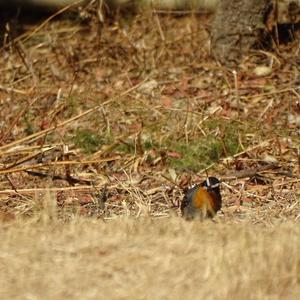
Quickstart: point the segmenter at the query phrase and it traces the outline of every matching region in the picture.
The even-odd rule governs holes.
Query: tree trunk
[[[212,26],[212,30],[211,34],[212,38],[212,52],[216,59],[223,64],[231,67],[237,65],[243,55],[247,54],[252,47],[259,42],[262,36],[266,31],[266,27],[264,23],[264,17],[272,7],[272,0],[222,0],[219,4]]]

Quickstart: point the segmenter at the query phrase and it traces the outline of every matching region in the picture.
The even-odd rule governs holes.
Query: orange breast
[[[208,192],[205,188],[201,187],[200,187],[195,194],[193,198],[194,207],[200,210],[206,215],[207,213],[212,216],[215,215],[216,211],[214,200],[213,196],[209,193]]]

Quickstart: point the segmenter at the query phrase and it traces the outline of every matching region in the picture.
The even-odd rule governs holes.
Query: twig
[[[46,135],[50,132],[67,125],[87,115],[96,111],[106,105],[107,105],[124,96],[136,89],[146,81],[147,81],[147,77],[146,79],[117,96],[114,97],[93,108],[89,109],[84,112],[69,119],[49,128],[40,131],[18,140],[2,146],[0,148],[0,152],[6,149],[11,147],[22,143],[27,141],[36,139]]]
[[[265,197],[257,195],[253,193],[249,192],[245,190],[244,189],[244,193],[248,195],[249,196],[256,198],[265,200]],[[222,185],[224,185],[231,190],[240,195],[241,191],[234,188],[228,184],[224,182],[222,182]]]
[[[107,158],[95,160],[77,161],[61,161],[37,164],[24,166],[19,168],[15,168],[5,169],[0,170],[0,175],[14,173],[25,171],[33,169],[37,169],[52,166],[56,166],[75,165],[79,165],[99,163],[108,162],[120,159],[120,157],[114,157],[110,158]]]
[[[23,146],[22,148],[22,146],[9,149],[7,151],[1,152],[0,153],[0,157],[5,156],[9,154],[14,154],[12,155],[21,154],[29,154],[33,152],[31,151],[39,150],[41,154],[42,153],[43,153],[58,147],[63,145],[61,144],[50,144],[52,145],[47,144],[47,145],[40,146],[42,145],[27,146],[29,147]]]
[[[44,192],[48,191],[49,192],[66,191],[70,191],[77,190],[75,191],[86,190],[94,190],[95,187],[98,189],[102,187],[103,186],[94,186],[90,185],[91,186],[80,186],[66,187],[46,188],[36,188],[18,189],[17,191],[13,189],[0,190],[0,195],[5,195],[16,194],[35,194],[40,192]]]
[[[276,138],[271,138],[271,139],[264,141],[259,144],[248,148],[243,151],[240,152],[233,155],[234,156],[227,157],[221,160],[224,162],[227,162],[244,154],[252,151],[258,148],[267,146],[269,143],[270,142],[274,140]]]
[[[11,93],[11,92],[23,95],[26,95],[30,92],[26,91],[25,91],[9,87],[6,87],[2,85],[0,85],[0,90],[1,90],[7,93]]]
[[[200,174],[201,174],[205,172],[205,173],[215,165],[215,163],[211,163],[210,165],[205,168],[201,170],[199,170],[201,171],[197,173]]]
[[[24,163],[30,160],[31,160],[41,154],[43,154],[55,148],[55,146],[51,147],[50,147],[40,151],[36,152],[32,154],[30,154],[23,158],[9,165],[6,165],[5,169],[11,169],[11,168]]]
[[[125,134],[116,138],[116,141],[110,145],[106,147],[104,147],[98,151],[94,153],[90,156],[87,158],[92,159],[93,159],[104,154],[108,152],[110,152],[121,143],[122,143],[124,139],[127,139],[133,136],[138,134],[138,132],[132,132],[134,133]],[[139,131],[140,133],[140,130]]]
[[[12,181],[8,175],[6,174],[5,176],[8,181],[10,184],[12,188],[15,193],[16,194],[20,196],[22,198],[26,200],[28,200],[24,195],[20,194]]]
[[[250,170],[245,170],[241,171],[231,174],[226,175],[221,178],[222,181],[230,181],[243,178],[252,177],[258,174],[258,173],[265,172],[269,170],[272,170],[279,167],[275,165],[269,165],[267,166],[266,166]]]
[[[235,70],[232,71],[234,78],[234,82],[235,96],[237,103],[238,116],[240,116],[240,100],[238,86],[238,82],[237,71]]]
[[[155,20],[157,24],[159,33],[161,38],[163,42],[165,41],[165,37],[162,29],[158,15],[159,14],[155,14]]]
[[[28,171],[28,170],[24,172],[26,172],[30,175],[39,177],[44,178],[50,178],[53,180],[62,180],[66,181],[70,184],[73,185],[76,183],[92,184],[93,181],[91,180],[75,178],[76,177],[70,176],[53,175],[49,174],[35,171]]]
[[[18,113],[14,120],[11,124],[6,132],[6,133],[2,134],[4,135],[0,137],[0,142],[6,139],[20,119],[29,109],[38,99],[38,97],[34,99]]]
[[[292,180],[289,181],[285,181],[280,183],[270,185],[266,185],[264,186],[260,185],[256,187],[251,188],[251,191],[260,191],[272,188],[281,187],[285,185],[293,184],[296,183],[300,182],[300,178]],[[221,183],[225,185],[225,186],[231,188],[233,191],[234,189],[232,187],[224,182]],[[247,193],[249,193],[248,191]]]
[[[244,97],[248,99],[253,98],[260,97],[265,96],[263,97],[267,96],[274,95],[287,92],[293,92],[299,89],[300,89],[300,87],[294,87],[292,88],[283,88],[285,89],[269,92],[259,94],[251,95],[250,95],[246,97]]]
[[[220,106],[217,107],[207,115],[201,120],[199,122],[197,125],[199,126],[204,123],[207,119],[211,117],[217,113],[222,111],[222,107]]]
[[[259,120],[261,120],[266,113],[273,105],[273,97],[268,103],[267,105],[261,114],[260,113]]]
[[[186,15],[195,14],[204,15],[210,13],[210,11],[208,10],[199,9],[185,10],[171,10],[165,9],[167,10],[159,9],[152,9],[153,13],[159,14],[174,15]]]
[[[180,187],[179,186],[174,180],[173,180],[167,176],[162,173],[161,176],[169,182],[173,184],[172,185]]]
[[[33,36],[39,31],[48,23],[57,16],[61,14],[66,11],[72,7],[77,5],[84,1],[83,0],[79,0],[77,1],[72,3],[66,6],[59,10],[49,17],[37,27],[30,33],[27,36],[27,33],[16,38],[13,42],[17,42],[21,40],[22,40],[23,43],[30,39]]]

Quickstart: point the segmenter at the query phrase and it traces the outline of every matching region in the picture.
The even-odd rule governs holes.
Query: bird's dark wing
[[[191,205],[191,203],[193,200],[194,195],[197,190],[199,187],[199,185],[197,185],[187,190],[187,192],[186,192],[184,197],[181,203],[181,210],[183,213],[183,211],[187,206]]]

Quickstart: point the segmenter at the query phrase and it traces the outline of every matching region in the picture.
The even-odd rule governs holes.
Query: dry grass
[[[57,299],[68,298],[91,299],[183,299],[296,299],[299,292],[300,155],[299,122],[299,41],[279,46],[276,52],[255,51],[242,62],[241,69],[237,74],[217,64],[209,54],[209,17],[191,15],[175,16],[145,14],[111,20],[100,26],[94,5],[82,10],[85,19],[50,19],[41,25],[23,23],[23,34],[16,37],[13,27],[7,26],[0,58],[0,270],[0,299]],[[186,222],[180,219],[179,207],[184,188],[205,178],[207,172],[222,179],[223,212],[211,223]],[[268,72],[262,75],[257,72],[267,67]]]
[[[254,226],[248,223],[238,224],[186,222],[179,218],[155,220],[148,218],[133,219],[123,218],[109,222],[92,219],[78,218],[64,225],[53,221],[20,220],[0,228],[1,245],[0,250],[1,273],[0,278],[0,294],[2,299],[62,299],[66,298],[93,299],[267,299],[297,299],[300,292],[300,242],[299,238],[300,230],[299,224],[289,222],[278,226],[265,227],[260,225]]]

